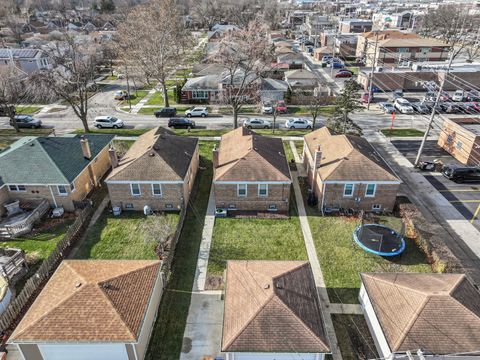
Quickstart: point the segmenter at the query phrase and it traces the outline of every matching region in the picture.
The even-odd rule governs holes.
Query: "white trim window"
[[[355,185],[353,184],[346,184],[344,185],[344,189],[343,196],[346,197],[352,197],[354,192]]]
[[[73,182],[70,184],[70,188],[71,192],[74,192],[76,190],[75,183]]]
[[[193,90],[192,93],[192,98],[195,99],[208,99],[208,91],[200,90]]]
[[[247,184],[237,184],[237,196],[240,197],[246,197],[247,195]]]
[[[366,186],[365,197],[374,197],[376,192],[376,184],[367,184]]]
[[[268,195],[268,184],[259,184],[258,187],[258,196],[261,197],[267,197]]]
[[[62,196],[67,196],[68,194],[67,187],[64,185],[57,185],[57,190],[59,195]]]
[[[152,183],[152,195],[155,196],[161,197],[162,195],[162,189],[161,184],[157,183]]]
[[[8,185],[9,191],[16,192],[26,192],[26,186],[24,185]]]
[[[141,194],[140,184],[136,183],[132,183],[130,184],[131,190],[131,195],[134,196],[140,196]]]

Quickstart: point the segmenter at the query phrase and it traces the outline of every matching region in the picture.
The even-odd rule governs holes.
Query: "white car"
[[[287,120],[286,119],[285,126],[286,128],[293,129],[312,129],[312,121],[306,119],[300,118],[292,118]]]
[[[188,117],[204,117],[208,116],[208,109],[205,107],[200,107],[196,106],[198,107],[193,107],[185,111],[185,115]]]
[[[403,98],[397,98],[395,101],[394,105],[397,110],[403,114],[413,114],[414,112],[414,110],[409,101]]]
[[[464,100],[465,96],[465,94],[464,90],[456,90],[453,96],[452,95],[452,100],[456,102],[460,102]]]
[[[255,118],[250,118],[252,119],[245,119],[243,123],[243,126],[249,129],[267,129],[271,128],[271,122],[267,120]]]
[[[265,103],[267,104],[263,104],[262,109],[262,113],[265,114],[273,114],[273,106],[271,104]]]
[[[93,126],[99,128],[97,129],[104,128],[113,128],[115,129],[124,127],[124,122],[121,120],[115,117],[111,116],[100,116],[96,117],[93,123]]]

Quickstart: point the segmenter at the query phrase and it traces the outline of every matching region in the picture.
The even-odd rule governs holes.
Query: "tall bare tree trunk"
[[[90,131],[88,124],[87,114],[85,113],[84,112],[81,116],[81,121],[84,128],[84,132],[87,133],[91,132]]]
[[[13,114],[11,113],[9,117],[10,119],[10,121],[14,128],[17,133],[21,132],[20,131],[19,127],[18,126],[17,122],[15,118],[15,114]]]
[[[165,107],[169,107],[168,91],[167,88],[165,81],[163,81],[162,86],[164,95],[164,99]]]
[[[235,106],[233,106],[233,126],[235,130],[238,126],[238,108]]]

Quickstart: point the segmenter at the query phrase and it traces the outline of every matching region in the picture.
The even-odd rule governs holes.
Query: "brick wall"
[[[183,195],[185,200],[185,204],[188,203],[189,198],[194,184],[196,175],[198,170],[199,162],[199,152],[198,143],[197,146],[193,155],[191,163],[186,175],[185,180],[183,187]]]
[[[69,195],[71,190],[67,187],[68,192],[66,196],[59,195],[57,186],[53,185],[49,186],[45,185],[33,186],[25,185],[27,191],[9,191],[9,196],[12,201],[20,200],[21,202],[38,201],[42,199],[49,201],[51,207],[64,207],[65,210],[70,212],[75,210],[73,202]]]
[[[268,184],[268,197],[260,197],[258,194],[258,184],[247,184],[247,196],[243,197],[237,196],[237,184],[220,184],[214,183],[214,187],[216,206],[218,208],[229,208],[230,205],[235,205],[236,210],[247,211],[267,211],[269,206],[273,204],[277,206],[277,210],[281,212],[287,212],[289,208],[290,189],[291,185],[289,184]]]

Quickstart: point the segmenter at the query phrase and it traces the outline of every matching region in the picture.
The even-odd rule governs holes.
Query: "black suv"
[[[172,107],[165,107],[158,110],[154,111],[154,114],[157,118],[162,117],[175,117],[177,112],[176,108]]]
[[[189,119],[185,118],[170,118],[168,123],[168,127],[179,128],[195,128],[195,122]]]
[[[448,165],[444,167],[442,172],[444,176],[453,181],[457,183],[468,182],[480,182],[480,167],[467,167],[456,165]]]

